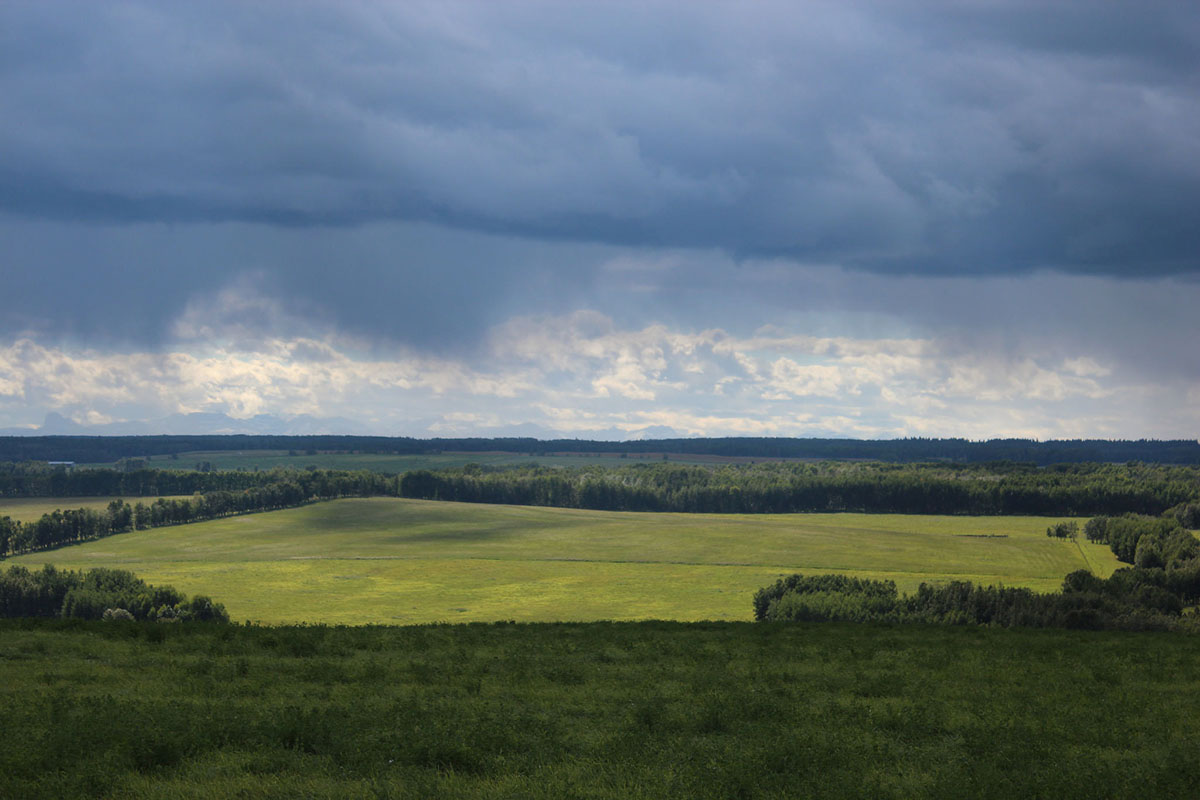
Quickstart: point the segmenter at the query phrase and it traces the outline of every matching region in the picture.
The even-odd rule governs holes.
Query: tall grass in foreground
[[[1200,638],[1165,634],[830,624],[644,623],[430,626],[391,628],[188,626],[38,620],[0,621],[0,797],[320,797],[707,798],[756,797],[1192,797],[1200,779]]]

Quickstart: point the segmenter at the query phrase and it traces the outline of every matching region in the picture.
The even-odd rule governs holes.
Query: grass
[[[287,628],[180,626],[0,620],[0,702],[5,710],[0,747],[0,797],[241,798],[805,798],[1095,798],[1194,797],[1200,776],[1194,745],[1200,735],[1200,639],[1179,635],[821,624],[665,623],[428,626],[397,628]]]
[[[102,511],[117,497],[105,497],[84,496],[76,497],[0,498],[0,517],[7,516],[15,520],[25,522],[36,521],[46,514],[58,510],[70,510],[86,508]],[[157,497],[141,497],[131,496],[119,498],[130,504],[141,502],[148,505],[158,499]],[[182,496],[165,496],[170,499]]]
[[[151,583],[169,583],[188,594],[209,594],[225,604],[234,619],[271,623],[392,624],[443,621],[538,621],[618,619],[749,620],[753,591],[791,572],[839,572],[894,580],[902,590],[913,591],[919,583],[964,579],[1054,591],[1070,571],[1087,567],[1106,577],[1118,564],[1107,547],[1047,538],[1044,529],[1057,520],[1035,517],[953,517],[849,514],[717,515],[630,513],[373,498],[341,500],[288,510],[125,534],[77,546],[11,559],[32,567],[49,562],[65,568],[104,566],[129,569]]]
[[[472,463],[493,466],[535,466],[574,467],[600,465],[615,466],[624,464],[663,461],[661,454],[629,454],[624,459],[618,454],[579,454],[535,455],[507,452],[463,452],[409,455],[320,452],[310,455],[300,452],[294,455],[285,450],[263,451],[221,451],[180,453],[177,460],[168,455],[156,455],[147,459],[151,468],[190,470],[205,462],[218,470],[268,470],[278,467],[301,469],[311,466],[322,469],[349,470],[366,470],[394,474],[419,469],[437,469],[461,467]],[[718,457],[671,455],[669,461],[679,464],[700,464],[723,463],[735,460]],[[80,464],[85,467],[115,467],[113,463]]]

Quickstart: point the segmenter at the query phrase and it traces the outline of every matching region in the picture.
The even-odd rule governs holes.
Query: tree
[[[1073,541],[1077,538],[1079,529],[1078,523],[1074,521],[1057,523],[1047,529],[1047,536],[1057,538],[1067,538]]]

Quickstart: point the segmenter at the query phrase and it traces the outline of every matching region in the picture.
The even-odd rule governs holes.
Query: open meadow
[[[960,579],[1053,591],[1067,573],[1086,567],[1104,578],[1119,565],[1107,546],[1047,538],[1044,530],[1057,519],[1041,517],[972,517],[846,514],[718,515],[615,512],[372,498],[339,500],[292,509],[122,534],[75,546],[9,559],[33,567],[50,562],[64,568],[114,567],[131,570],[149,582],[171,584],[187,594],[207,594],[224,603],[234,619],[273,623],[409,624],[442,621],[540,621],[613,619],[749,620],[755,590],[791,573],[843,573],[895,581],[902,591],[913,591],[921,583]]]

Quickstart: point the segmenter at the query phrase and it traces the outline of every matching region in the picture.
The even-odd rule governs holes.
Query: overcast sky
[[[645,2],[13,2],[0,3],[0,428],[35,428],[50,414],[99,430],[177,431],[197,411],[294,431],[429,435],[510,434],[619,438],[652,435],[1155,437],[1195,439],[1200,432],[1200,6],[1182,2]]]

